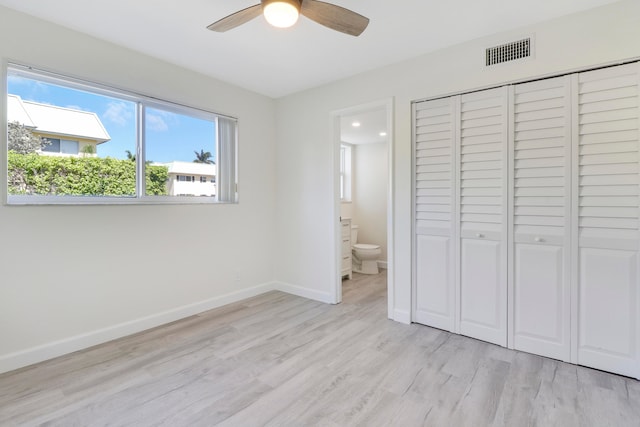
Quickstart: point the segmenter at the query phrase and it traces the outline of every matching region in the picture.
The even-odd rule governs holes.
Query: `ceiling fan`
[[[243,24],[263,14],[268,22],[275,27],[284,28],[290,27],[296,23],[300,14],[320,24],[337,31],[354,36],[358,36],[368,27],[369,19],[355,12],[340,6],[316,0],[261,0],[260,4],[249,7],[227,16],[213,23],[206,28],[218,32],[225,32]]]

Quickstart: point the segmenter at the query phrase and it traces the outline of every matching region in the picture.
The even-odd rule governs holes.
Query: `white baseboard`
[[[272,282],[216,297],[203,301],[179,307],[160,313],[137,319],[94,331],[38,346],[17,352],[0,356],[0,373],[11,371],[50,359],[133,334],[181,319],[232,303],[256,296],[277,289],[287,292],[287,290],[279,289],[279,284]]]
[[[329,304],[333,304],[335,302],[332,294],[318,291],[287,283],[281,282],[275,282],[274,285],[274,289],[280,291],[294,295]]]
[[[411,322],[411,315],[409,311],[395,309],[394,312],[394,316],[393,320],[397,321],[398,322],[406,324],[410,324]]]

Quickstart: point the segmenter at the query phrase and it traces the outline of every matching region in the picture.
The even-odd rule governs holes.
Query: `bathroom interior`
[[[389,174],[387,115],[385,108],[378,108],[340,116],[340,185],[342,244],[342,255],[343,259],[341,275],[343,279],[351,279],[354,273],[373,275],[387,270],[387,218]]]

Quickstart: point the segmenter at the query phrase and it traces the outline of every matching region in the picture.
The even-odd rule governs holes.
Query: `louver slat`
[[[416,166],[415,181],[416,197],[415,201],[416,219],[416,233],[435,233],[441,235],[448,235],[453,226],[454,179],[453,162],[454,129],[453,125],[454,117],[451,98],[417,103],[414,105],[416,125],[415,132],[415,162]]]
[[[579,74],[578,78],[579,98],[578,130],[579,198],[578,207],[580,243],[593,247],[626,249],[632,247],[637,249],[640,236],[637,225],[639,217],[637,189],[639,184],[638,128],[638,79],[637,64]],[[627,230],[626,234],[616,237],[605,230]]]
[[[521,192],[514,198],[514,233],[516,241],[532,242],[535,237],[543,238],[548,236],[536,230],[539,225],[547,232],[552,231],[552,236],[565,236],[564,223],[570,201],[561,196],[550,199],[550,193],[562,195],[569,184],[566,163],[569,158],[570,136],[569,83],[566,78],[554,79],[516,86],[514,99],[516,111],[528,111],[528,114],[515,114],[514,125],[514,187]],[[524,190],[530,197],[518,197]],[[522,233],[522,227],[526,227],[527,233]],[[529,142],[536,141],[535,145]]]
[[[505,148],[505,136],[504,132],[506,123],[504,90],[500,88],[461,96],[461,124],[462,132],[460,138],[460,187],[463,195],[470,190],[489,192],[495,196],[490,198],[462,197],[460,201],[461,221],[461,235],[469,237],[488,232],[499,239],[502,224],[504,223],[503,208],[505,201],[502,196],[505,184],[504,175],[506,165],[504,160]],[[479,141],[477,136],[482,136],[483,140]]]

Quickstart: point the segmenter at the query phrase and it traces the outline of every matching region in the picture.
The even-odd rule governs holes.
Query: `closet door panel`
[[[566,278],[565,252],[563,247],[558,245],[530,244],[517,244],[514,256],[514,269],[515,273],[514,284],[514,332],[515,336],[514,347],[517,349],[558,359],[564,359],[568,357],[569,347],[568,333],[567,288]]]
[[[453,260],[451,254],[452,238],[443,236],[418,235],[416,243],[416,307],[415,322],[446,330],[451,330],[453,325],[452,298],[451,286],[452,282],[451,274]]]
[[[504,265],[501,261],[501,242],[497,241],[462,238],[461,243],[461,334],[497,344],[504,345],[506,337],[504,304],[506,304],[502,276]]]
[[[584,248],[580,252],[580,316],[579,320],[580,364],[608,370],[630,376],[638,376],[637,338],[638,334],[638,324],[636,320],[638,316],[638,288],[637,251]]]
[[[512,225],[511,291],[513,348],[566,361],[570,360],[570,315],[571,293],[570,273],[571,163],[571,81],[569,76],[516,85],[512,89],[513,110],[511,117],[512,194],[511,199]]]
[[[507,306],[506,259],[507,251],[507,111],[508,93],[507,88],[498,88],[460,96],[460,100],[458,173],[458,184],[460,191],[457,201],[460,246],[458,262],[460,298],[460,330],[462,334],[504,346],[507,344]]]
[[[455,307],[455,228],[454,224],[455,216],[454,204],[456,192],[455,185],[455,124],[457,97],[414,103],[415,134],[414,139],[415,150],[414,181],[414,293],[413,321],[450,331],[454,331]]]
[[[574,156],[576,193],[574,199],[576,247],[579,256],[577,269],[578,283],[578,327],[577,360],[579,364],[640,378],[640,305],[638,268],[639,228],[640,217],[638,192],[640,184],[639,150],[640,108],[639,95],[640,69],[637,63],[577,74],[573,79],[578,92],[577,100],[578,108],[574,118]]]

